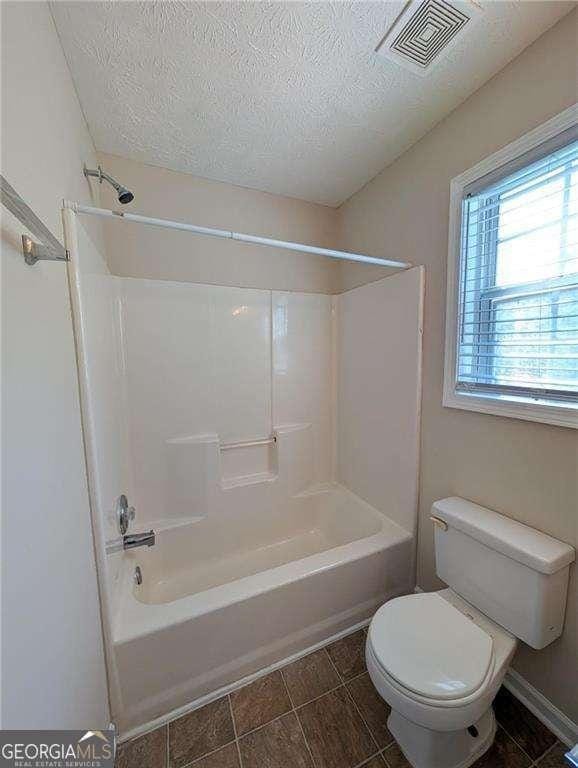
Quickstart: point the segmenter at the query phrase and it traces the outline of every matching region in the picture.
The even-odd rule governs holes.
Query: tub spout
[[[147,532],[134,534],[125,534],[123,537],[123,546],[124,550],[146,546],[150,547],[155,545],[155,532],[151,530]]]

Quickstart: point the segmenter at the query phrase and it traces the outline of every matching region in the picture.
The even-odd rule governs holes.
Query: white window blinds
[[[537,153],[463,190],[456,374],[456,391],[555,401],[578,401],[578,140],[573,132],[543,148],[537,160]]]

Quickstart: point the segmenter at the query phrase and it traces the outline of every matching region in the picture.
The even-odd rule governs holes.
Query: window
[[[444,405],[551,422],[578,427],[578,130],[573,125],[536,144],[541,130],[534,132],[534,146],[519,154],[520,141],[498,154],[452,183],[453,225],[453,267],[447,271],[453,284],[448,284],[448,316]]]

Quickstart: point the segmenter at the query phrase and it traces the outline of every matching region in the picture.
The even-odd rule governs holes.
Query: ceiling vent
[[[480,8],[467,0],[456,0],[451,4],[442,0],[418,0],[410,2],[377,48],[379,54],[414,72],[425,75],[450,51],[458,37],[466,27],[471,28],[473,20]]]

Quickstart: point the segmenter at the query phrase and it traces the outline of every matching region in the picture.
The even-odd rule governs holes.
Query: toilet
[[[392,707],[387,726],[414,768],[467,768],[492,745],[496,729],[492,702],[499,689],[520,639],[535,649],[542,649],[562,634],[570,564],[575,560],[574,548],[505,516],[454,496],[434,503],[431,518],[435,526],[436,573],[449,587],[434,593],[418,593],[393,599],[378,609],[369,626],[366,645],[366,658],[369,674],[378,693]]]

